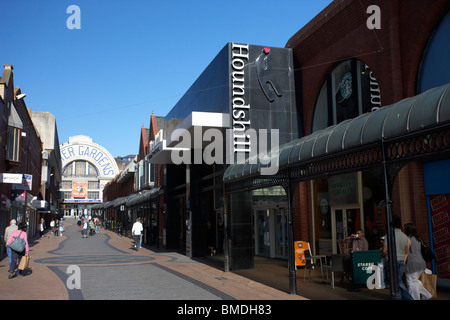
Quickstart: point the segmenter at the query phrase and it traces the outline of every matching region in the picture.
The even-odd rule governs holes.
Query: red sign
[[[431,216],[432,226],[432,231],[434,251],[436,258],[436,270],[439,277],[442,278],[450,279],[450,220],[449,216],[450,208],[450,194],[440,194],[431,196],[430,197]]]
[[[72,184],[72,197],[75,198],[86,198],[87,196],[87,182],[85,181],[73,181]]]

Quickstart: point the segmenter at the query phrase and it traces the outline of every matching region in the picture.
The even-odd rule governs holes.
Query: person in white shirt
[[[133,224],[132,231],[132,235],[134,239],[136,252],[137,250],[138,252],[140,245],[140,237],[142,230],[143,232],[143,227],[141,223],[139,218],[137,218],[135,223]]]

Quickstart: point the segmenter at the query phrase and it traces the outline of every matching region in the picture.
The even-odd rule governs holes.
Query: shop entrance
[[[363,229],[361,222],[363,220],[361,216],[361,211],[359,207],[355,205],[355,206],[331,206],[332,230],[332,247],[333,253],[344,253],[345,249],[343,242],[349,235],[356,233],[357,230]]]
[[[254,223],[255,255],[273,258],[288,258],[288,246],[287,223],[287,206],[273,205],[275,206],[266,207],[254,206],[254,212],[253,219]]]

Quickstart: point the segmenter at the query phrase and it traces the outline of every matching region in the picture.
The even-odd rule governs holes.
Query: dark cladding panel
[[[169,134],[187,117],[194,111],[202,112],[229,113],[229,88],[228,45],[226,45],[202,73],[183,96],[165,117],[165,124],[164,131],[165,135]]]
[[[269,133],[266,141],[270,141],[270,131],[274,129],[279,130],[279,146],[299,137],[298,118],[295,97],[295,85],[292,49],[257,46],[245,44],[229,43],[230,73],[230,127],[232,131],[233,146],[228,149],[233,151],[235,160],[237,159],[236,154],[248,154],[250,149],[260,145],[259,136],[256,142],[252,141],[243,134],[244,130],[255,129],[258,135],[260,129],[267,129]]]

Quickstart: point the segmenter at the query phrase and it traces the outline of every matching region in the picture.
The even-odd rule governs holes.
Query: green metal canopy
[[[224,183],[229,184],[241,180],[253,178],[278,179],[288,179],[288,169],[338,154],[348,153],[369,146],[404,137],[414,133],[424,132],[450,123],[450,83],[439,87],[434,88],[414,97],[404,99],[396,103],[342,122],[338,124],[285,144],[271,152],[279,153],[278,160],[279,169],[276,177],[261,175],[261,169],[268,166],[267,155],[259,155],[248,159],[245,163],[230,165],[224,173]],[[449,144],[448,140],[442,143]]]

